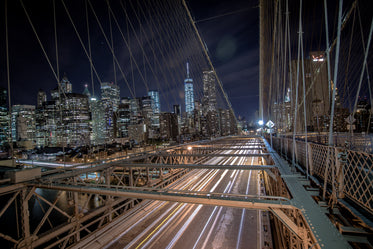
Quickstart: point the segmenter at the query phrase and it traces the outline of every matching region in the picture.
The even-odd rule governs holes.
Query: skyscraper
[[[89,103],[88,98],[85,94],[71,93],[66,93],[66,95],[61,98],[62,100],[61,108],[62,122],[61,126],[59,127],[62,137],[60,142],[62,145],[66,145],[74,147],[89,144],[90,136],[90,122]]]
[[[33,142],[35,139],[35,106],[33,105],[13,105],[12,108],[11,124],[12,128],[12,138],[14,142],[17,141],[29,141]]]
[[[110,142],[115,138],[116,120],[115,114],[118,109],[118,107],[120,103],[120,88],[116,84],[107,82],[103,82],[101,85],[101,101],[104,108],[104,113],[105,119],[104,117],[105,127],[105,138],[106,142]]]
[[[154,114],[156,113],[160,113],[160,105],[159,92],[155,90],[153,90],[148,92],[148,96],[150,96],[152,101],[152,109]]]
[[[128,127],[130,124],[131,118],[130,99],[131,98],[123,98],[121,99],[121,103],[119,106],[117,113],[117,137],[121,138],[128,137]]]
[[[304,131],[305,121],[311,130],[319,131],[323,131],[328,124],[329,107],[330,103],[330,97],[327,73],[327,62],[323,52],[318,51],[309,53],[310,57],[309,59],[304,59],[305,81],[305,89],[306,97],[303,101],[303,91],[302,75],[301,71],[299,72],[298,87],[298,99],[295,99],[297,78],[297,60],[292,60],[291,64],[292,68],[292,90],[290,98],[293,108],[295,105],[298,111],[297,118],[297,124],[296,131]],[[306,121],[304,118],[304,102],[306,109]],[[298,63],[302,63],[301,59]]]
[[[148,96],[152,97],[151,98],[151,105],[153,113],[152,112],[151,121],[151,130],[150,128],[153,138],[157,132],[157,131],[160,127],[160,105],[159,92],[154,90],[148,92]]]
[[[68,79],[66,75],[66,72],[61,80],[61,92],[68,93],[72,93],[72,85]]]
[[[215,80],[215,76],[214,71],[204,71],[203,74],[203,89],[204,93],[203,102],[203,110],[206,115],[208,111],[217,111],[216,87]]]
[[[40,147],[49,146],[53,147],[58,145],[57,140],[58,140],[57,127],[60,127],[61,120],[60,117],[61,112],[59,106],[56,105],[56,101],[53,100],[49,101],[43,102],[43,106],[36,108],[35,113],[36,118],[35,124],[36,122],[36,146]]]
[[[1,145],[8,140],[9,125],[8,121],[9,121],[8,111],[7,104],[7,90],[3,88],[0,87],[0,145]]]
[[[101,100],[97,100],[96,98],[91,98],[90,106],[91,110],[92,123],[91,124],[92,129],[91,136],[91,143],[95,145],[105,143],[105,109],[103,105]]]
[[[191,114],[194,109],[194,101],[193,84],[193,80],[194,79],[190,78],[189,69],[189,64],[187,61],[187,76],[185,80],[184,79],[185,91],[185,109],[188,114]]]
[[[107,82],[103,82],[101,85],[101,99],[104,103],[111,104],[114,112],[117,110],[120,103],[120,90],[119,86],[111,82],[112,83]]]
[[[47,97],[46,92],[40,89],[38,92],[37,97],[37,105],[38,109],[40,107],[42,107],[43,103],[47,101]]]

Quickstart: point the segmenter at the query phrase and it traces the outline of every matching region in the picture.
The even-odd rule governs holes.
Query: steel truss
[[[238,137],[225,139],[215,140],[205,143],[199,143],[182,147],[178,146],[161,151],[155,151],[148,153],[141,153],[131,157],[116,158],[108,160],[104,163],[84,165],[59,172],[47,174],[37,181],[16,185],[11,188],[0,188],[0,194],[7,195],[8,201],[0,212],[0,216],[7,215],[12,208],[16,210],[15,219],[19,225],[20,234],[0,234],[2,238],[15,247],[22,248],[33,248],[37,247],[50,248],[56,246],[64,248],[77,242],[119,217],[144,199],[162,200],[210,205],[221,205],[225,206],[267,210],[273,214],[279,242],[285,248],[324,248],[319,241],[317,229],[310,226],[313,221],[303,209],[302,205],[294,199],[293,183],[294,176],[281,171],[283,167],[279,161],[273,159],[274,152],[269,149],[267,144],[257,142],[257,138]],[[167,189],[167,185],[181,177],[193,168],[261,170],[267,187],[268,196],[256,196],[184,191]],[[228,154],[236,156],[250,156],[250,151],[246,154],[234,154],[228,151],[240,149],[251,151],[255,148],[264,148],[268,148],[263,149],[251,156],[259,157],[261,164],[252,166],[244,165],[240,166],[230,165],[202,165],[206,158],[221,157]],[[43,215],[36,223],[37,225],[30,226],[28,215],[32,212],[30,202],[39,206],[42,211]],[[53,189],[57,197],[50,201],[37,192],[41,190]],[[62,210],[57,204],[68,194],[68,201],[71,205],[69,211]],[[54,219],[58,216],[62,217],[62,222],[58,222]],[[97,204],[93,207],[88,205],[93,203]]]

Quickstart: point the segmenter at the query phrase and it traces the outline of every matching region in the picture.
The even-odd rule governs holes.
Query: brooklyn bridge
[[[270,0],[226,2],[222,1],[167,0],[113,1],[86,0],[82,1],[56,0],[48,1],[4,0],[1,7],[0,80],[0,240],[2,248],[293,248],[301,249],[322,248],[373,248],[373,174],[371,66],[373,62],[371,43],[373,28],[372,4],[367,0],[334,1]]]

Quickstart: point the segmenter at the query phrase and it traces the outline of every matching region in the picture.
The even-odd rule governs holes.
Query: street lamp
[[[275,125],[276,124],[272,121],[270,120],[266,123],[266,127],[268,127],[270,132],[270,136],[271,146],[273,149],[272,138],[272,130]]]
[[[259,131],[260,129],[260,135],[263,136],[263,129],[264,121],[263,120],[259,120],[258,123],[259,127],[260,125]]]

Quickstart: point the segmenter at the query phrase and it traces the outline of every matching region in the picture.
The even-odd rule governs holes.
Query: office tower
[[[141,109],[142,115],[144,119],[145,124],[149,127],[150,127],[152,117],[153,113],[152,104],[152,100],[150,96],[145,96],[141,98]]]
[[[120,103],[120,90],[119,86],[111,82],[112,83],[107,82],[103,82],[101,85],[101,99],[105,104],[106,105],[112,105],[112,106],[114,113],[117,109]]]
[[[115,114],[118,109],[118,107],[120,103],[120,91],[119,86],[118,86],[113,83],[103,82],[101,85],[101,102],[105,110],[104,112],[105,116],[104,119],[105,133],[104,137],[106,142],[112,142],[115,137],[116,122],[116,118]]]
[[[90,136],[90,112],[88,98],[86,95],[74,93],[66,93],[66,95],[61,98],[61,113],[62,117],[61,121],[61,125],[59,128],[61,136],[59,143],[64,146],[68,146],[73,147],[81,146],[89,144]]]
[[[310,58],[308,59],[304,59],[305,79],[305,86],[306,98],[304,102],[303,97],[303,77],[301,71],[299,71],[298,98],[297,104],[295,105],[296,100],[295,100],[297,76],[297,60],[291,61],[293,85],[291,95],[292,107],[296,107],[298,111],[297,118],[298,116],[297,125],[297,131],[304,131],[304,108],[303,104],[305,101],[306,109],[306,121],[309,130],[322,131],[326,128],[328,121],[328,117],[330,110],[330,96],[327,73],[327,63],[323,52],[309,52]],[[300,68],[303,65],[299,64]],[[298,62],[302,64],[302,61]]]
[[[43,103],[47,101],[47,97],[46,92],[40,89],[38,92],[37,97],[37,105],[38,109],[40,107],[42,107]]]
[[[180,105],[173,105],[173,114],[174,112],[177,116],[181,116],[181,110]]]
[[[152,107],[153,113],[157,113],[159,114],[161,109],[160,106],[159,92],[155,90],[153,90],[148,92],[148,96],[150,96],[152,101]]]
[[[216,87],[214,71],[203,71],[203,92],[204,94],[202,103],[203,107],[203,111],[205,115],[209,111],[217,111],[217,110]]]
[[[72,86],[65,73],[59,84],[57,84],[57,87],[52,90],[51,91],[51,96],[52,100],[57,100],[57,105],[59,105],[59,98],[61,94],[61,97],[68,93],[72,93]]]
[[[61,88],[61,92],[66,93],[72,93],[72,85],[68,79],[66,75],[66,72],[61,80],[61,84],[60,82]]]
[[[98,100],[95,98],[91,98],[90,106],[91,108],[91,124],[92,130],[90,140],[91,138],[91,142],[93,145],[104,144],[105,142],[105,109],[103,104],[102,101]]]
[[[121,103],[118,108],[117,115],[117,137],[121,138],[128,137],[128,127],[130,124],[131,118],[130,99],[128,98],[122,98],[121,101]]]
[[[160,128],[160,105],[159,92],[154,90],[153,91],[149,91],[148,94],[151,98],[152,102],[152,108],[153,112],[151,117],[150,138],[156,138],[158,133],[158,129]]]
[[[9,118],[7,104],[7,90],[3,88],[0,87],[0,145],[2,145],[6,142],[8,141],[9,123]]]
[[[121,138],[128,137],[128,127],[130,124],[131,119],[130,118],[130,111],[129,104],[120,104],[118,109],[117,120],[117,137]]]
[[[176,140],[179,132],[177,131],[179,130],[178,125],[178,119],[177,114],[173,113],[161,113],[160,116],[160,137],[165,140],[171,140],[169,139]]]
[[[223,136],[233,135],[237,133],[237,126],[234,124],[236,123],[233,115],[232,111],[228,109],[219,109],[219,119],[220,134]]]
[[[142,116],[141,112],[140,99],[138,98],[132,98],[134,99],[130,99],[130,103],[131,119],[131,125],[135,125],[141,123],[142,121]]]
[[[32,147],[32,143],[34,142],[36,129],[35,122],[35,105],[12,105],[11,123],[12,133],[12,138],[13,142],[24,141],[29,141],[31,144],[30,146]]]
[[[60,111],[56,104],[54,100],[43,102],[43,106],[36,108],[35,112],[36,134],[36,147],[45,147],[47,146],[52,147],[57,146],[57,126],[60,126]]]
[[[185,80],[184,79],[185,93],[185,110],[188,114],[192,114],[192,112],[194,109],[194,98],[193,85],[193,81],[191,77],[190,79],[189,68],[189,64],[187,61],[187,76]]]

